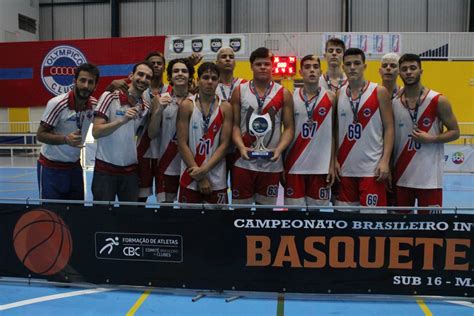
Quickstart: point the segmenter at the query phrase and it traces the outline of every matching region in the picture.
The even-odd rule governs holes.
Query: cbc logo
[[[140,248],[141,247],[124,247],[123,250],[123,254],[128,257],[140,257],[140,252],[139,254]]]
[[[74,72],[77,67],[87,61],[85,57],[81,51],[71,46],[63,45],[54,48],[48,52],[42,62],[41,69],[41,75],[42,81],[46,89],[54,95],[57,95],[68,92],[72,89],[74,77]]]

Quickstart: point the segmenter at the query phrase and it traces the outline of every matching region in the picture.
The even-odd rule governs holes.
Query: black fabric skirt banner
[[[474,297],[473,215],[409,215],[285,212],[267,210],[251,211],[234,211],[175,209],[158,209],[138,207],[123,207],[63,205],[50,205],[46,206],[2,204],[0,208],[0,276],[37,278],[65,282],[88,282],[98,284],[132,285],[222,291],[251,291],[301,293],[427,295]]]

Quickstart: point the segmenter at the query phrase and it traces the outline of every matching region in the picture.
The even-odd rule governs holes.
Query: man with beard
[[[397,85],[397,79],[399,71],[398,66],[399,54],[393,53],[388,53],[383,56],[381,60],[381,64],[379,69],[379,73],[382,80],[382,84],[387,90],[390,95],[392,100],[395,98],[400,88]]]
[[[96,109],[92,134],[97,140],[97,149],[92,188],[94,200],[99,201],[114,201],[117,194],[119,201],[137,201],[138,197],[137,151],[135,143],[135,136],[140,133],[139,129],[143,129],[149,109],[149,104],[144,98],[144,92],[149,88],[153,74],[153,66],[145,60],[135,65],[129,77],[131,83],[126,93],[119,89],[114,92],[104,92],[100,98]]]
[[[413,54],[405,54],[399,60],[399,72],[404,85],[403,92],[393,100],[393,106],[395,126],[394,161],[394,179],[397,206],[414,206],[417,199],[417,206],[442,206],[442,187],[444,148],[444,143],[456,140],[460,134],[458,124],[450,103],[444,96],[423,86],[421,82],[422,69],[420,56]],[[422,211],[418,213],[427,213]]]
[[[83,172],[80,161],[80,151],[85,141],[86,135],[93,118],[93,112],[97,104],[97,100],[91,96],[97,85],[99,78],[99,70],[95,65],[84,63],[75,69],[74,86],[72,91],[57,96],[48,101],[47,105],[37,132],[37,140],[43,143],[37,167],[39,190],[41,199],[84,200]]]

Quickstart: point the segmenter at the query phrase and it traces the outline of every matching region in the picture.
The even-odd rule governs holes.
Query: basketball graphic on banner
[[[13,245],[17,256],[22,263],[31,271],[37,274],[44,275],[52,275],[57,273],[63,269],[69,261],[72,251],[72,240],[70,232],[63,220],[56,213],[43,209],[36,209],[22,215],[15,225],[13,236]]]
[[[86,63],[86,59],[84,55],[81,51],[74,47],[66,45],[62,45],[53,48],[47,53],[42,62],[41,67],[41,75],[42,81],[46,89],[54,95],[62,94],[72,90],[75,70],[81,64]]]

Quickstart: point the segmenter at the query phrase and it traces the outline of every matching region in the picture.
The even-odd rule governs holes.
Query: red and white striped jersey
[[[322,88],[317,100],[312,99],[308,100],[310,108],[316,101],[311,119],[309,118],[303,95],[303,88],[295,89],[293,96],[294,106],[295,136],[287,152],[285,159],[285,172],[292,174],[327,174],[329,170],[331,154],[333,124],[332,123],[332,104],[326,89]]]
[[[411,137],[414,126],[409,111],[401,101],[401,97],[396,97],[392,103],[394,116],[395,136],[393,155],[394,167],[394,183],[399,186],[426,189],[442,188],[443,165],[444,151],[444,144],[440,143],[435,143],[423,144],[415,142]],[[417,127],[423,131],[431,135],[439,135],[442,131],[442,123],[437,116],[438,102],[440,93],[430,90],[421,102],[417,116]]]
[[[53,131],[58,134],[67,135],[77,130],[80,126],[83,143],[85,141],[88,130],[93,119],[93,113],[97,104],[97,100],[93,97],[89,97],[84,111],[76,112],[75,105],[75,100],[74,91],[56,96],[48,101],[45,112],[43,114],[40,124],[46,128]],[[41,154],[50,161],[67,162],[75,162],[79,160],[80,156],[80,148],[70,146],[66,144],[58,145],[42,144],[41,150]]]
[[[196,162],[200,166],[208,161],[216,151],[220,144],[220,139],[224,118],[221,108],[221,99],[217,98],[215,107],[209,121],[208,133],[204,133],[204,123],[203,114],[197,106],[195,96],[191,98],[193,105],[193,111],[189,121],[188,138],[188,144]],[[211,185],[213,191],[225,189],[227,187],[227,183],[225,159],[223,158],[208,172],[207,177]],[[181,175],[180,184],[189,189],[197,191],[198,189],[197,183],[191,178],[187,172],[188,167],[183,160],[181,163]]]
[[[342,176],[349,177],[373,177],[376,168],[383,154],[383,126],[379,108],[379,102],[377,94],[377,84],[369,81],[362,93],[358,109],[356,123],[354,119],[353,111],[350,104],[348,93],[348,84],[342,87],[339,93],[337,113],[338,119],[338,156],[337,158],[341,168]]]
[[[265,100],[260,114],[263,115],[268,113],[272,122],[272,129],[264,138],[264,144],[268,149],[272,149],[276,148],[280,140],[281,132],[281,123],[284,100],[284,88],[279,84],[272,81],[268,95]],[[240,102],[241,106],[240,117],[240,127],[243,140],[246,146],[251,148],[255,146],[256,141],[255,136],[251,135],[249,129],[249,121],[252,113],[258,113],[258,103],[256,97],[257,92],[252,89],[251,85],[252,81],[250,81],[240,85]],[[239,157],[235,164],[238,167],[254,171],[273,172],[279,172],[283,171],[283,166],[281,156],[277,161],[273,161],[262,159],[257,159],[245,160]]]

